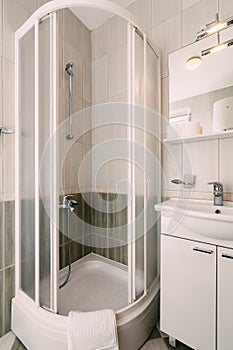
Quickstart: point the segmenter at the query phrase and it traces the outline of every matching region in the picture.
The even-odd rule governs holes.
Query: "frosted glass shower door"
[[[56,62],[57,58],[56,51],[56,42],[57,38],[56,27],[56,14],[52,13],[33,24],[28,23],[28,27],[18,31],[16,37],[16,247],[16,292],[21,291],[35,301],[38,306],[40,305],[52,311],[57,311],[57,287],[58,283],[57,268],[58,255],[57,250],[58,243],[56,222],[58,206],[57,176],[56,161],[57,157],[56,140],[53,136],[56,130]]]
[[[132,165],[132,187],[134,190],[131,214],[133,224],[132,227],[132,233],[131,250],[129,255],[131,259],[128,264],[132,266],[132,300],[136,300],[147,294],[148,289],[159,273],[158,263],[159,257],[159,230],[153,206],[161,200],[160,161],[160,137],[161,133],[160,122],[160,61],[158,53],[146,36],[141,33],[138,29],[132,26],[130,30],[131,46],[132,53],[131,62],[131,81],[132,93],[129,100],[132,104],[132,113],[131,117],[132,127],[131,133],[132,147],[131,153]]]
[[[18,163],[19,169],[19,207],[20,253],[20,281],[19,288],[34,300],[35,298],[35,117],[34,119],[35,111],[35,31],[34,27],[23,36],[19,42],[19,118],[19,129],[18,133],[19,141],[19,159]]]

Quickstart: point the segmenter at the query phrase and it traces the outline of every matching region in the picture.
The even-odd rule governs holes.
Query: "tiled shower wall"
[[[69,77],[65,71],[65,67],[68,62],[73,62],[73,101],[72,105],[73,113],[73,119],[79,119],[83,129],[91,129],[91,125],[90,112],[82,113],[82,110],[91,106],[92,100],[92,92],[91,41],[91,33],[87,27],[81,23],[79,19],[68,9],[58,11],[59,41],[59,124],[63,122],[68,117],[69,107]],[[64,193],[74,193],[79,190],[78,173],[81,161],[91,149],[92,138],[91,130],[78,138],[71,148],[64,160],[60,160],[60,164],[63,164],[62,180],[62,189]],[[73,144],[65,139],[69,132],[68,123],[65,128],[65,133],[60,142],[62,148],[65,142]],[[82,184],[82,191],[90,187],[89,183],[90,175],[86,173],[85,180],[85,184]],[[77,137],[74,130],[74,138]]]
[[[218,7],[218,0],[136,0],[129,8],[143,23],[161,50],[162,54],[162,85],[163,107],[162,111],[164,116],[168,116],[168,79],[167,54],[194,41],[198,30],[205,24],[214,20]],[[14,226],[13,212],[14,202],[14,135],[0,136],[0,217],[1,221],[0,226],[0,336],[10,329],[10,299],[14,292],[14,258],[13,254]],[[0,122],[14,127],[14,32],[29,16],[36,8],[48,1],[42,0],[0,0]],[[233,139],[218,141],[206,141],[189,145],[191,157],[193,161],[194,172],[201,180],[206,170],[202,168],[202,164],[211,162],[211,175],[217,175],[225,185],[226,191],[233,192],[232,183],[233,173],[232,162],[229,162],[229,158],[232,153]],[[219,8],[220,18],[225,18],[233,15],[233,0],[219,0]],[[113,91],[114,95],[107,97],[106,88],[101,92],[109,101],[117,96],[118,90]],[[112,44],[116,39],[117,33],[112,33]],[[203,192],[211,194],[211,189],[205,187]],[[100,60],[96,65],[100,64],[101,69],[106,73]],[[122,89],[122,101],[125,97],[125,93]],[[122,71],[120,66],[118,74]],[[179,150],[174,153],[180,154]],[[198,190],[202,188],[199,185]],[[171,176],[175,176],[174,172]]]
[[[83,195],[79,193],[75,194],[73,198],[79,203],[74,207],[74,211],[71,215],[70,220],[71,226],[71,263],[92,252],[100,255],[120,263],[127,264],[127,246],[125,243],[127,240],[127,196],[123,194],[90,192]],[[66,210],[60,210],[60,245],[59,249],[60,259],[60,269],[68,265],[68,253],[67,222],[68,218]],[[116,211],[116,199],[119,207],[119,200],[122,206],[120,210]],[[101,207],[99,202],[101,197],[103,201]]]

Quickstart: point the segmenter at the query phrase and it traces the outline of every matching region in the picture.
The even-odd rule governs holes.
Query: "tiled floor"
[[[150,336],[148,340],[140,350],[194,350],[178,341],[175,348],[170,346],[169,343],[168,337],[163,339],[164,338],[161,338],[160,334],[157,328],[157,326],[156,325]]]
[[[143,346],[140,350],[194,350],[189,347],[179,342],[177,342],[177,344],[176,348],[170,346],[167,338],[162,339],[156,325],[156,327],[153,330],[148,340]],[[27,350],[21,343],[17,338],[12,348],[12,350]]]

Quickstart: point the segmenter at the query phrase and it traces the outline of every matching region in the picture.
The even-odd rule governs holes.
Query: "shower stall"
[[[160,78],[160,62],[159,51],[131,13],[115,4],[104,0],[53,0],[40,7],[15,33],[16,177],[16,260],[15,297],[12,301],[12,329],[29,350],[45,349],[68,350],[66,330],[69,311],[77,310],[83,312],[110,308],[116,312],[120,350],[138,350],[149,335],[158,319],[159,289],[159,223],[153,206],[161,200],[161,180],[160,161],[161,157]]]

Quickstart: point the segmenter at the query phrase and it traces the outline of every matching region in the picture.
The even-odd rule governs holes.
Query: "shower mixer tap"
[[[78,203],[76,200],[70,198],[75,196],[71,195],[65,195],[62,200],[62,201],[59,202],[59,208],[64,209],[70,210],[72,213],[74,210],[74,206],[79,204]]]

